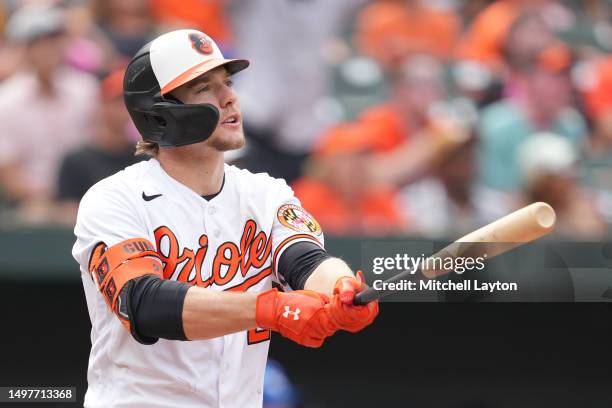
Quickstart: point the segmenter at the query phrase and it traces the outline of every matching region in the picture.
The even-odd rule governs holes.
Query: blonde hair
[[[143,155],[141,156],[156,157],[159,151],[159,145],[156,143],[142,140],[137,142],[136,147],[135,155],[138,156]]]

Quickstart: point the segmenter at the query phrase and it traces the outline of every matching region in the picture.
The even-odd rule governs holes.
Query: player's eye
[[[199,94],[207,91],[211,88],[207,85],[205,86],[204,86],[196,91],[197,94]]]
[[[229,80],[226,80],[226,86],[231,87],[232,87],[234,83],[233,82],[231,79],[227,79]]]

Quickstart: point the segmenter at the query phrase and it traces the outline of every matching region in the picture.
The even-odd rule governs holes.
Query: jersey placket
[[[231,361],[234,356],[240,354],[240,351],[235,349],[236,336],[244,333],[240,333],[236,334],[223,336],[223,342],[224,346],[219,371],[219,408],[227,408],[235,406],[236,398],[235,392],[242,392],[245,390],[236,390],[235,387],[239,373],[235,372],[234,366]]]
[[[221,232],[219,227],[215,221],[215,215],[218,211],[215,205],[209,202],[204,205],[205,223],[205,227],[206,231],[214,237],[216,241],[220,236]],[[209,237],[209,243],[210,241],[210,235]]]
[[[200,278],[204,281],[212,276],[213,260],[215,256],[216,250],[220,242],[221,231],[215,215],[219,212],[216,205],[202,198],[202,212],[203,226],[202,233],[206,234],[208,243],[208,251],[201,268],[202,277]]]
[[[219,381],[218,398],[219,408],[228,407],[232,407],[235,401],[235,396],[232,396],[233,389],[229,385],[235,384],[235,379],[238,374],[234,372],[231,362],[232,355],[240,352],[232,349],[236,334],[223,336],[223,350],[219,366]],[[216,215],[218,212],[217,206],[211,201],[203,200],[204,224],[206,230],[209,235],[209,248],[216,248],[220,245],[221,233],[220,226],[216,219]]]

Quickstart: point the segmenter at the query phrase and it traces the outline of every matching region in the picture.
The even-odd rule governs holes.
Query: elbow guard
[[[107,304],[137,341],[143,344],[154,344],[160,338],[175,340],[186,340],[182,322],[182,313],[185,296],[190,284],[162,279],[162,263],[152,244],[144,238],[123,241],[109,248],[103,243],[98,244],[94,249],[89,265],[90,272]]]
[[[122,324],[131,332],[131,323],[127,311],[124,295],[127,291],[126,286],[132,280],[147,275],[162,277],[162,263],[151,242],[143,238],[125,240],[109,248],[102,242],[96,245],[92,252],[88,268],[92,278],[110,309],[118,316]]]

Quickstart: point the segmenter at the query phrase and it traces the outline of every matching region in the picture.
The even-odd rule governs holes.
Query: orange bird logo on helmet
[[[213,51],[212,42],[208,38],[201,34],[197,33],[189,33],[189,39],[192,43],[192,47],[198,52],[205,55],[211,54]]]

